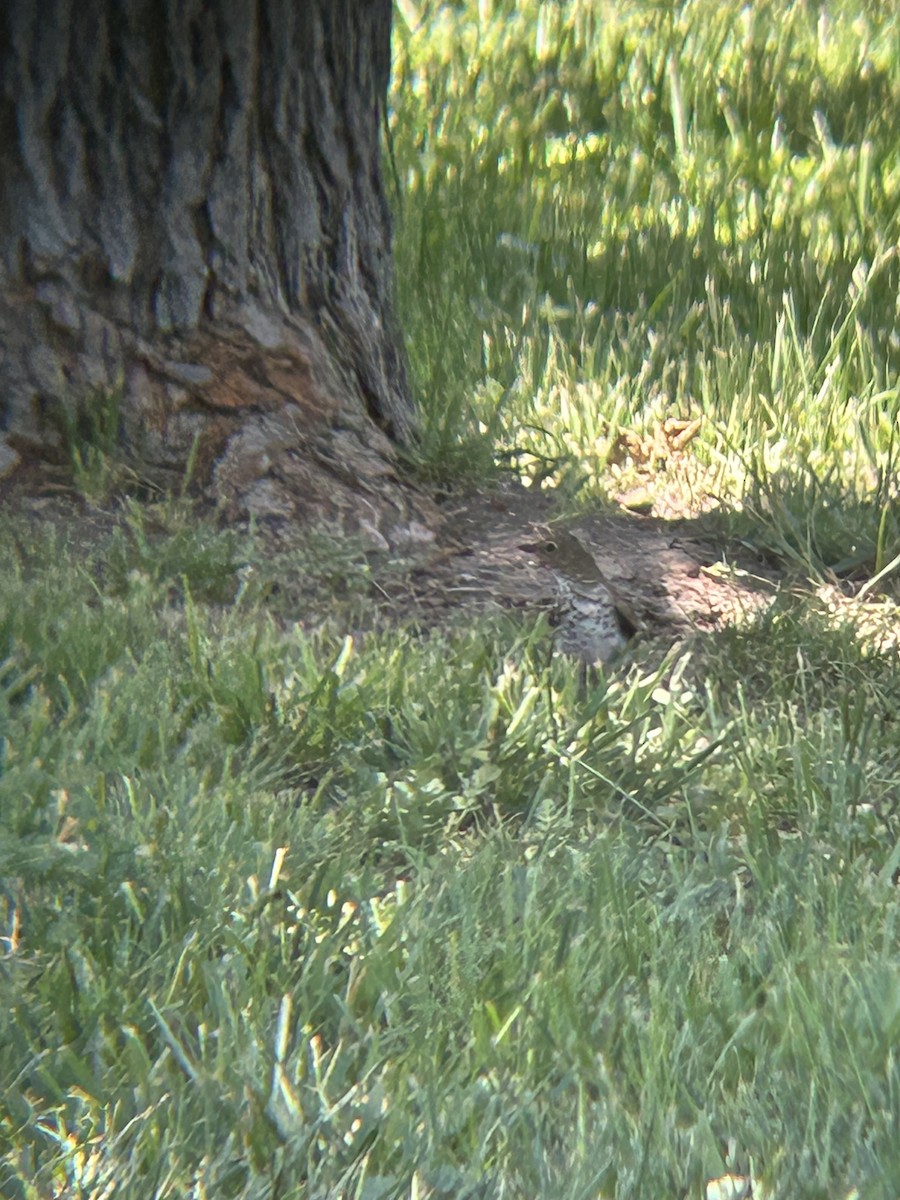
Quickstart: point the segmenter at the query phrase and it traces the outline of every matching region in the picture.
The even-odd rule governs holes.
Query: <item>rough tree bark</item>
[[[380,165],[380,138],[390,61],[391,0],[58,0],[51,4],[5,0],[0,17],[0,423],[7,461],[52,447],[60,411],[118,392],[122,399],[122,442],[147,470],[175,477],[193,455],[199,479],[233,512],[290,518],[314,512],[376,525],[379,505],[392,492],[394,443],[409,438],[415,422],[391,300],[390,218]]]

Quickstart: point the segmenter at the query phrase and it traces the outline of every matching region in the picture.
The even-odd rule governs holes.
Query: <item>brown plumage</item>
[[[634,619],[598,566],[593,556],[578,536],[567,529],[539,527],[535,541],[521,546],[552,572],[556,586],[556,638],[559,649],[589,666],[610,661],[622,651],[637,628]]]

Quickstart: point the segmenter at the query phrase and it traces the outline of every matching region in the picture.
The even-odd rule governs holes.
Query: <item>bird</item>
[[[588,668],[608,663],[619,656],[638,629],[637,621],[625,602],[604,575],[590,551],[578,535],[568,528],[535,527],[536,539],[520,546],[553,574],[556,590],[554,621],[557,648],[582,664],[581,678],[586,681]]]

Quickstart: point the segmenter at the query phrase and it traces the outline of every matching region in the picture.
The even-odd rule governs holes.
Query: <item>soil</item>
[[[379,625],[411,623],[430,628],[464,620],[469,612],[511,609],[527,611],[551,608],[555,592],[553,577],[524,547],[555,520],[553,493],[512,483],[499,488],[458,493],[436,492],[424,501],[435,517],[428,529],[421,528],[417,544],[391,553],[375,548],[370,555],[371,599]],[[566,522],[593,554],[616,600],[635,622],[641,634],[665,645],[681,640],[691,632],[713,632],[767,605],[779,581],[777,570],[747,550],[728,548],[713,514],[691,519],[664,519],[622,511],[592,513]],[[0,481],[0,522],[13,513],[42,525],[53,524],[76,551],[100,545],[122,518],[116,507],[87,505],[60,468],[35,468]],[[295,618],[313,625],[322,597],[287,579],[278,605],[283,614],[295,607]],[[272,527],[258,530],[262,553],[285,553],[303,544],[304,529]]]
[[[668,641],[679,640],[692,631],[711,632],[768,604],[779,582],[779,573],[761,558],[742,548],[727,547],[714,517],[664,519],[621,511],[594,513],[565,521],[592,553],[617,603],[634,618],[641,633]],[[554,587],[551,574],[524,548],[535,539],[535,531],[553,530],[553,494],[515,484],[487,492],[482,491],[446,498],[442,506],[442,520],[432,547],[410,568],[407,607],[430,610],[437,621],[443,613],[467,606],[486,607],[541,608],[552,602]]]

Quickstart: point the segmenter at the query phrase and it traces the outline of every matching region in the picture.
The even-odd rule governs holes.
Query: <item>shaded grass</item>
[[[120,526],[93,542],[16,527],[0,531],[0,1188],[3,1196],[464,1197],[592,1198],[700,1195],[710,1177],[753,1173],[758,1196],[896,1197],[900,987],[896,885],[899,867],[896,643],[868,631],[861,606],[828,606],[820,593],[786,593],[752,622],[661,655],[652,645],[580,700],[576,666],[547,657],[548,628],[500,620],[425,637],[408,629],[349,635],[372,578],[361,547],[317,540],[276,559],[175,503],[130,508]],[[397,24],[393,138],[404,203],[398,252],[402,307],[426,419],[422,470],[481,480],[499,464],[558,487],[567,504],[599,500],[637,478],[724,504],[729,531],[817,578],[889,572],[896,554],[897,22],[885,5],[678,4],[587,5],[404,3]],[[702,418],[687,459],[649,463],[621,454],[623,432],[647,433],[671,415]],[[112,406],[100,428],[72,431],[73,463],[91,494],[105,495]],[[896,611],[883,603],[883,628],[896,632]]]
[[[896,654],[878,651],[806,599],[785,600],[755,625],[605,679],[579,704],[575,665],[546,661],[543,631],[504,623],[427,639],[398,632],[349,641],[334,627],[280,629],[266,612],[266,579],[227,608],[195,602],[187,575],[176,592],[165,569],[148,575],[141,541],[112,540],[133,568],[98,573],[108,547],[75,563],[52,538],[2,577],[3,735],[0,847],[5,942],[0,1069],[11,1084],[0,1103],[4,1195],[120,1194],[272,1195],[638,1196],[681,1193],[730,1168],[752,1169],[774,1195],[887,1195],[896,1176],[897,872]],[[185,563],[193,536],[201,580],[219,543],[218,588],[243,571],[243,556],[211,529],[177,527],[156,539],[155,561]]]

